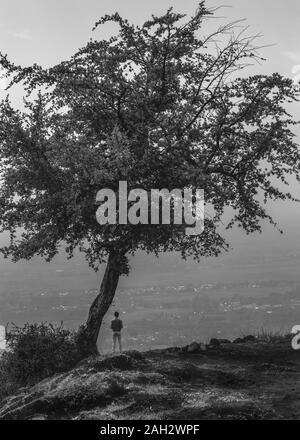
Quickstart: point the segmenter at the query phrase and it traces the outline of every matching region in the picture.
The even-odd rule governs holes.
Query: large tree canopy
[[[1,164],[0,217],[1,231],[10,231],[11,243],[0,250],[6,257],[10,256],[15,260],[41,255],[50,261],[63,244],[70,258],[77,247],[84,252],[88,263],[95,268],[104,261],[108,263],[99,294],[91,309],[87,325],[89,336],[96,340],[103,315],[112,301],[120,274],[128,272],[127,256],[140,249],[155,253],[178,249],[184,258],[188,256],[198,259],[203,255],[216,255],[227,246],[218,229],[224,210],[229,206],[234,214],[227,227],[237,224],[248,232],[259,231],[263,220],[267,219],[274,224],[259,196],[263,194],[264,203],[270,199],[294,199],[289,192],[282,189],[290,174],[300,180],[300,154],[290,127],[296,123],[288,113],[286,104],[297,100],[299,91],[291,80],[277,74],[244,76],[245,67],[259,59],[253,40],[242,33],[235,35],[235,23],[222,26],[210,35],[205,35],[206,20],[213,14],[202,1],[191,20],[171,9],[161,17],[153,17],[141,26],[132,25],[117,14],[104,16],[95,24],[95,31],[109,21],[117,24],[120,32],[108,40],[91,40],[70,59],[47,69],[35,65],[24,68],[11,62],[5,54],[1,56],[0,62],[11,82],[10,86],[21,82],[27,93],[24,110],[14,109],[8,97],[0,105],[0,154]],[[206,218],[204,233],[198,236],[187,236],[175,225],[99,225],[96,220],[96,192],[102,188],[110,188],[116,191],[121,180],[127,181],[129,188],[142,188],[149,191],[153,188],[204,188],[206,201],[213,209],[213,215]]]

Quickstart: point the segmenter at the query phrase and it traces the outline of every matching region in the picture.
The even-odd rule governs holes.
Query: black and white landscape
[[[300,2],[289,0],[288,6],[278,0],[232,0],[225,6],[191,0],[130,1],[36,0],[0,0],[0,327],[0,420],[89,420],[108,421],[133,420],[299,420],[300,348],[300,153],[299,145],[300,53],[299,36]],[[180,209],[174,197],[166,208],[162,199],[154,207],[146,204],[149,194],[162,189],[179,191]],[[196,219],[198,191],[204,191],[204,212]],[[188,222],[186,212],[192,203],[195,223]],[[115,318],[123,321],[117,332],[111,322]],[[122,353],[115,352],[115,344],[122,337]],[[195,193],[189,204],[185,198],[188,190]],[[193,236],[187,230],[202,225]],[[120,183],[129,191],[121,197]],[[102,196],[101,191],[108,191],[112,198]],[[124,196],[128,210],[124,213]],[[158,216],[154,221],[153,208]]]

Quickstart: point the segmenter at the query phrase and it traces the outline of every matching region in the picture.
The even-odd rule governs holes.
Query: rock
[[[249,336],[245,336],[243,339],[243,342],[256,342],[256,338],[252,335],[247,335]]]
[[[179,347],[170,347],[166,349],[166,353],[170,354],[177,353],[183,350]]]
[[[231,344],[231,341],[227,339],[219,339],[220,344]]]
[[[257,341],[257,340],[254,335],[250,335],[246,336],[242,338],[238,338],[233,341],[233,343],[247,343],[251,342],[252,343]]]
[[[233,343],[238,344],[242,343],[245,341],[241,338],[236,338],[233,342]]]
[[[223,344],[231,344],[231,341],[227,339],[221,339],[213,338],[210,340],[209,347],[212,348],[218,348]]]
[[[219,340],[215,338],[212,338],[209,343],[209,346],[213,348],[217,348],[220,347],[221,344]]]
[[[189,353],[196,353],[200,351],[201,350],[200,345],[199,343],[195,342],[192,343],[188,346],[187,351]]]

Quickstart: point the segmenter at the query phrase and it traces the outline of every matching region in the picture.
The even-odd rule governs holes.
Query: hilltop
[[[227,341],[215,341],[207,347],[194,343],[187,347],[156,350],[145,352],[130,351],[119,355],[111,355],[88,358],[82,361],[72,370],[46,379],[32,387],[22,388],[15,395],[7,397],[0,404],[0,419],[78,419],[91,420],[128,419],[185,420],[222,419],[246,420],[251,419],[300,419],[300,352],[292,350],[289,339],[283,339],[269,343],[255,341],[247,338],[234,343]]]

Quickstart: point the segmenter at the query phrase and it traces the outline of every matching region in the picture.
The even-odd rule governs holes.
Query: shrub
[[[0,362],[0,379],[6,379],[9,383],[21,386],[30,385],[54,374],[66,371],[74,366],[82,357],[78,349],[76,342],[76,333],[66,329],[62,325],[56,326],[47,323],[35,324],[26,323],[22,328],[15,325],[7,332],[7,344],[8,348],[6,352],[2,354]]]
[[[0,403],[3,398],[4,398],[12,394],[16,391],[17,391],[20,386],[12,379],[5,365],[5,362],[3,362],[3,358],[1,354],[0,361]]]

